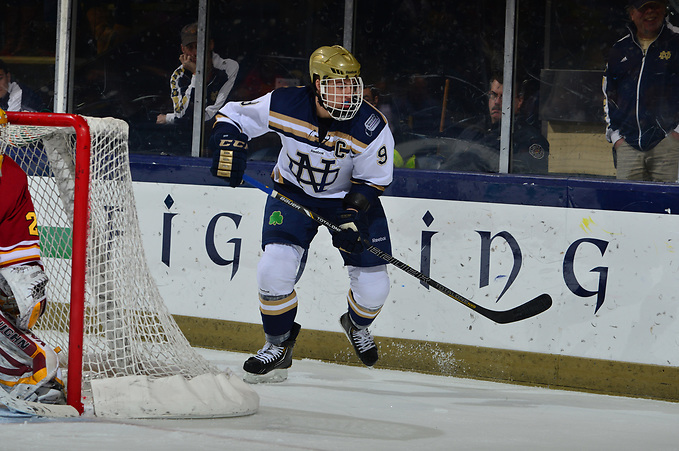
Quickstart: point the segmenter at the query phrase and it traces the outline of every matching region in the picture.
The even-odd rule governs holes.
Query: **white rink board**
[[[535,318],[507,325],[497,325],[434,289],[426,290],[417,279],[391,266],[392,288],[388,301],[371,329],[374,335],[622,361],[674,366],[679,363],[678,270],[679,216],[388,197],[382,198],[390,223],[394,256],[420,271],[422,241],[431,242],[431,278],[487,308],[505,311],[544,292],[551,294],[555,305]],[[171,312],[175,314],[260,324],[256,283],[256,267],[260,254],[260,235],[265,194],[255,189],[133,182],[147,261]],[[296,289],[300,300],[297,320],[307,329],[338,331],[337,318],[345,310],[348,280],[339,255],[331,245],[327,231],[321,231],[312,244],[306,269]],[[515,279],[497,303],[518,259],[521,264]],[[239,268],[231,280],[235,247],[240,242]],[[482,250],[483,236],[490,245],[484,260]],[[482,266],[486,268],[488,284],[482,284]],[[169,194],[174,202],[169,209],[164,202]],[[595,315],[597,300],[604,302]],[[431,216],[426,224],[423,219],[428,211]]]

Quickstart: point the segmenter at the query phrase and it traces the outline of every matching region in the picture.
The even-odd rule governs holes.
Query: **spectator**
[[[614,44],[610,52],[603,80],[605,118],[607,123],[606,139],[613,144],[613,153],[618,179],[676,182],[679,162],[679,36],[664,22],[667,11],[667,1],[629,1],[627,9],[631,22],[628,34]]]
[[[369,103],[378,109],[386,118],[393,135],[394,133],[396,124],[393,119],[393,113],[390,105],[381,102],[381,94],[378,88],[372,85],[364,86],[363,93],[363,100]]]
[[[17,55],[26,55],[33,54],[37,43],[36,34],[36,20],[40,7],[40,3],[36,0],[27,0],[15,1],[7,1],[0,3],[0,18],[4,19],[2,24],[4,32],[4,45],[0,51],[0,55],[4,56]]]
[[[499,172],[500,130],[502,116],[503,84],[502,74],[496,73],[492,75],[488,93],[488,115],[476,123],[465,128],[460,135],[454,151],[450,157],[442,163],[440,169],[480,172]],[[523,101],[523,93],[519,90],[515,99],[515,107],[511,148],[511,173],[522,173],[543,174],[548,172],[548,162],[549,144],[539,131],[525,122],[520,112]]]
[[[105,0],[84,0],[81,6],[85,12],[92,36],[91,44],[95,47],[96,55],[101,55],[115,48],[127,40],[131,34],[130,20],[131,14],[130,2],[109,2]]]
[[[42,111],[46,106],[39,95],[23,84],[13,81],[9,68],[4,61],[0,60],[0,108],[6,111],[24,111],[33,112]]]
[[[192,124],[197,50],[197,24],[193,23],[184,27],[181,31],[181,47],[182,53],[179,57],[181,64],[173,73],[170,79],[171,98],[174,112],[166,114],[158,114],[156,122],[160,124],[184,123],[188,125]],[[234,85],[239,68],[239,64],[234,60],[221,58],[217,53],[213,52],[214,42],[211,38],[208,45],[211,54],[207,57],[205,84],[206,103],[204,120],[211,124],[218,110],[225,104],[230,92]]]
[[[366,86],[363,90],[363,100],[376,108],[384,115],[393,134],[395,134],[395,126],[393,123],[392,118],[393,114],[390,105],[380,104],[380,94],[378,89],[374,86]],[[404,161],[404,160],[398,151],[394,148],[394,167],[400,167],[415,168],[415,156],[413,155]]]

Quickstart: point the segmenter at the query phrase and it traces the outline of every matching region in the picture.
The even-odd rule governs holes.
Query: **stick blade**
[[[519,321],[527,319],[537,315],[545,311],[551,307],[552,303],[552,299],[550,295],[545,293],[540,295],[533,299],[521,305],[509,310],[500,312],[492,311],[487,311],[487,317],[499,324],[505,324]]]

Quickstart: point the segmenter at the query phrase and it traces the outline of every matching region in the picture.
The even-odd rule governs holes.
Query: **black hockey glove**
[[[236,187],[240,185],[245,171],[247,159],[247,146],[248,136],[242,133],[224,133],[217,130],[210,136],[209,147],[213,153],[213,160],[211,168],[211,172],[214,176],[221,177],[228,179],[231,187]]]
[[[332,238],[333,246],[345,252],[352,254],[356,254],[360,253],[364,250],[363,235],[361,231],[365,230],[365,226],[362,220],[362,214],[355,210],[351,209],[347,209],[338,215],[338,226],[342,230],[333,234]]]

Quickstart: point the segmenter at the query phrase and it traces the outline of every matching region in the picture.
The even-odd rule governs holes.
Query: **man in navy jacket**
[[[629,1],[628,10],[631,21],[628,34],[613,45],[609,55],[603,82],[605,117],[607,122],[606,139],[612,143],[618,179],[677,182],[679,156],[679,36],[665,20],[667,9],[666,1],[641,1]]]

